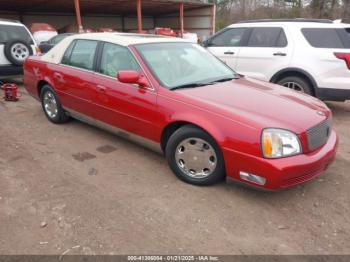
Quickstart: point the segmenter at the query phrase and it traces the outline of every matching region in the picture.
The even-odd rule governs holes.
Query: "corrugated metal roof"
[[[0,0],[1,11],[17,12],[24,13],[46,12],[47,13],[74,13],[74,4],[73,0],[10,0],[12,1],[4,0]],[[107,14],[130,15],[136,14],[136,0],[80,0],[81,14]],[[142,0],[142,13],[145,15],[160,15],[179,11],[179,3],[184,3],[185,9],[194,9],[207,6],[211,6],[211,4],[199,3],[201,2],[174,0]]]

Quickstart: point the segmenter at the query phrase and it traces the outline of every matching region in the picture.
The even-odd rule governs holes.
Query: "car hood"
[[[177,91],[189,98],[200,107],[207,109],[221,115],[256,128],[281,128],[290,130],[298,134],[302,133],[326,119],[331,113],[325,104],[319,100],[308,95],[288,89],[284,87],[254,79],[242,77],[241,78],[226,82],[196,88],[186,89],[182,89]]]

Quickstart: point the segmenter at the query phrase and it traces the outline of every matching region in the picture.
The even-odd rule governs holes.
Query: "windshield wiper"
[[[226,77],[228,78],[224,78],[216,80],[210,83],[214,83],[225,82],[230,81],[234,79],[238,79],[240,77]]]
[[[186,84],[177,86],[170,88],[170,90],[175,90],[179,89],[192,88],[199,87],[207,85],[209,85],[212,83],[207,84],[209,83],[188,83],[190,84]]]
[[[220,82],[224,82],[229,81],[234,79],[238,79],[240,77],[225,77],[227,78],[222,78],[211,82],[205,83],[200,83],[202,82],[196,83],[191,83],[177,86],[170,88],[170,90],[174,90],[188,88],[192,88],[204,86],[209,85],[213,85]]]

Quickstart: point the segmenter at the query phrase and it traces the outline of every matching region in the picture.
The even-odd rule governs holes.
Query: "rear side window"
[[[76,67],[84,69],[91,70],[93,69],[95,54],[97,45],[97,41],[89,40],[76,40],[75,42],[70,45],[66,51],[62,60],[62,63],[65,64]]]
[[[287,46],[287,39],[284,31],[282,28],[274,27],[260,27],[256,28],[253,28],[248,42],[248,47],[283,47]]]
[[[301,30],[305,38],[309,43],[312,46],[318,48],[335,48],[335,49],[339,48],[341,49],[350,47],[350,38],[348,33],[344,29],[324,28],[304,28]]]
[[[32,39],[30,35],[24,26],[4,25],[0,25],[0,43],[6,43],[13,40],[20,40],[25,42],[29,44],[34,44]]]
[[[210,41],[210,46],[240,46],[241,41],[243,37],[244,31],[245,33],[245,28],[232,28],[234,29],[229,29],[221,33],[220,33],[216,36]]]

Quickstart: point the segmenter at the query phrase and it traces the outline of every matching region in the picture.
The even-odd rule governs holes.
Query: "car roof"
[[[266,27],[275,26],[285,26],[296,27],[303,28],[301,27],[326,28],[342,28],[346,27],[345,24],[326,19],[263,19],[259,20],[251,20],[243,21],[233,24],[230,25],[229,28],[236,27],[259,27],[268,26]]]
[[[181,43],[191,43],[191,41],[173,37],[168,37],[156,35],[147,34],[125,33],[112,33],[106,32],[108,33],[89,33],[77,34],[67,37],[60,42],[56,45],[48,52],[41,57],[41,60],[47,62],[56,64],[60,63],[61,60],[66,50],[72,41],[81,39],[84,40],[91,40],[102,41],[111,43],[123,46],[127,46],[140,44],[157,43],[172,43],[176,42]]]
[[[94,40],[110,42],[124,46],[139,44],[155,43],[170,42],[189,42],[188,40],[184,40],[179,38],[162,36],[149,34],[124,33],[106,32],[102,33],[90,33],[76,34],[72,36],[67,37],[64,41],[71,41],[75,39],[79,39]]]
[[[22,23],[16,20],[4,19],[0,18],[0,24],[5,25],[21,26],[25,26]]]

